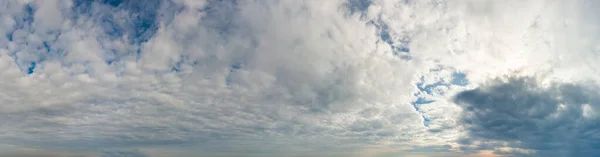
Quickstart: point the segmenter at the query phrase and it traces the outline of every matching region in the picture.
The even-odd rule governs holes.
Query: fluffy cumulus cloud
[[[274,0],[48,0],[10,0],[0,2],[0,118],[0,151],[0,156],[98,156],[102,157],[141,156],[460,156],[592,156],[599,153],[597,134],[597,101],[595,80],[599,79],[596,71],[600,39],[596,9],[600,3],[590,0],[560,1],[424,0],[331,0],[324,1]]]

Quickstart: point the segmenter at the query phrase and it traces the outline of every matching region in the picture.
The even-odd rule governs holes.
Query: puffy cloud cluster
[[[376,26],[368,24],[358,16],[343,14],[347,9],[342,1],[312,2],[290,1],[273,2],[251,1],[216,1],[149,1],[142,4],[135,1],[19,1],[3,2],[4,19],[8,20],[2,44],[2,110],[1,138],[10,144],[70,151],[87,151],[96,148],[108,148],[149,147],[165,145],[194,145],[204,150],[241,152],[250,151],[283,145],[290,149],[310,147],[311,143],[320,143],[317,147],[359,147],[383,144],[402,144],[406,146],[425,129],[421,118],[410,103],[414,68],[412,63],[392,56],[390,46],[380,41]]]
[[[0,128],[0,142],[11,146],[37,150],[62,151],[105,156],[196,156],[200,154],[211,156],[279,156],[297,153],[309,156],[388,156],[398,155],[457,156],[470,152],[460,137],[472,135],[474,139],[508,140],[483,136],[501,134],[494,130],[477,129],[478,123],[462,125],[472,112],[463,110],[465,105],[489,107],[482,103],[467,101],[491,93],[465,94],[479,91],[481,83],[517,70],[526,75],[542,75],[559,82],[596,79],[594,68],[597,35],[593,1],[481,1],[341,0],[314,1],[210,0],[53,0],[17,0],[0,2]],[[538,149],[533,147],[510,145],[510,149]],[[456,105],[452,99],[457,94],[462,105]],[[475,155],[487,155],[488,150]]]

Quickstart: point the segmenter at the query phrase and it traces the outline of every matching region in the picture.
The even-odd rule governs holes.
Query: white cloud
[[[351,2],[338,0],[318,1],[149,1],[139,5],[130,1],[109,5],[98,2],[57,0],[53,1],[14,1],[0,2],[0,66],[0,114],[0,139],[51,149],[79,149],[125,147],[153,147],[168,144],[194,145],[208,151],[263,151],[328,148],[335,149],[398,146],[396,147],[460,146],[454,140],[464,134],[458,121],[461,110],[448,99],[462,90],[475,88],[491,78],[506,75],[519,70],[522,75],[552,76],[548,80],[574,81],[595,78],[593,70],[596,44],[595,21],[588,20],[594,5],[581,1],[414,1],[380,0]]]

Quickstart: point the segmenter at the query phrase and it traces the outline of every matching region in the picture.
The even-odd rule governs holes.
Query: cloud
[[[451,97],[466,90],[477,89],[489,79],[517,71],[525,75],[549,77],[544,81],[569,82],[598,79],[594,71],[598,20],[593,20],[595,1],[470,1],[349,0],[308,1],[210,0],[149,0],[142,3],[132,0],[54,0],[40,1],[20,0],[0,2],[0,135],[3,143],[44,150],[94,152],[101,150],[138,150],[152,157],[146,150],[177,151],[186,153],[168,153],[164,156],[195,156],[200,153],[229,156],[277,154],[288,155],[294,152],[316,152],[307,156],[347,156],[365,153],[373,156],[406,154],[436,156],[446,156],[464,153],[460,148],[470,141],[457,139],[466,133],[460,116],[462,107],[454,104]],[[531,147],[489,148],[498,152],[525,151]],[[582,105],[584,117],[594,117],[594,104]],[[375,148],[403,148],[397,150]]]
[[[69,152],[53,151],[42,149],[28,148],[24,148],[20,146],[14,145],[0,144],[0,148],[1,154],[2,156],[19,157],[94,157],[98,155],[96,153],[84,152]]]
[[[108,152],[103,152],[101,155],[101,157],[147,157],[149,156],[139,151],[106,151]]]
[[[14,8],[1,15],[13,23],[2,31],[9,37],[3,38],[1,60],[2,73],[1,118],[0,128],[2,141],[53,150],[92,151],[97,148],[150,147],[169,145],[196,146],[205,151],[248,152],[255,151],[262,153],[279,150],[336,148],[341,149],[384,144],[407,145],[425,131],[421,117],[411,105],[412,84],[415,73],[412,63],[392,55],[390,46],[377,36],[378,28],[353,14],[346,14],[345,1],[310,2],[292,1],[271,2],[253,1],[215,1],[202,3],[187,1],[148,1],[142,6],[134,5],[133,1],[52,1],[4,2],[2,8]]]
[[[535,78],[527,77],[511,77],[504,79],[494,80],[487,84],[478,88],[457,93],[455,100],[464,110],[461,120],[465,123],[469,134],[467,139],[477,141],[495,141],[488,144],[499,151],[509,153],[523,153],[533,155],[528,150],[533,150],[535,156],[594,156],[600,153],[597,148],[599,139],[597,135],[599,117],[595,115],[600,102],[597,85],[585,83],[572,84],[564,83],[555,83],[548,86],[541,86]],[[464,144],[473,146],[477,149],[488,149],[471,141],[465,141]],[[521,150],[512,149],[496,149],[502,146],[518,148]]]

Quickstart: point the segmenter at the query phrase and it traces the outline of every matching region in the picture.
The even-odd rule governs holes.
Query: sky
[[[253,0],[3,0],[0,6],[0,156],[15,157],[354,157],[546,157],[600,156],[600,63],[600,1],[589,0]]]

